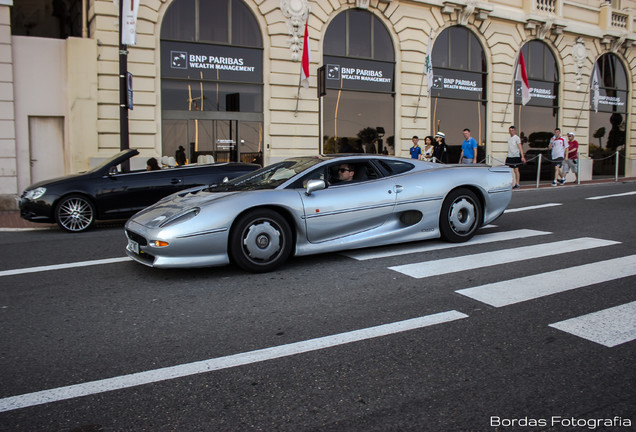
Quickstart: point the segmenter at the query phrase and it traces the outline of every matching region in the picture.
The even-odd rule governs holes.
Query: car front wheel
[[[92,203],[86,198],[80,195],[71,195],[62,199],[57,205],[55,209],[55,218],[58,225],[64,230],[70,232],[81,232],[90,228],[93,224],[95,220],[95,209]]]
[[[244,270],[257,273],[271,271],[283,264],[289,256],[292,250],[292,231],[284,217],[275,211],[268,209],[258,209],[245,214],[237,220],[231,232],[229,248],[230,256],[233,262]]]
[[[460,188],[450,192],[443,203],[440,217],[439,226],[442,239],[446,241],[456,243],[468,241],[472,238],[480,226],[482,218],[482,205],[474,192],[464,188]]]

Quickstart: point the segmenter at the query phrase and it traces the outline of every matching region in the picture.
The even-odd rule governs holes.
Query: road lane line
[[[551,234],[550,232],[540,231],[525,229],[487,234],[477,235],[470,241],[463,243],[429,242],[426,244],[417,243],[402,245],[399,248],[391,247],[391,249],[350,251],[342,254],[357,260],[366,260],[424,252],[488,243]]]
[[[636,191],[631,191],[633,192],[628,192],[624,193],[607,195],[601,196],[589,197],[585,199],[587,200],[597,200],[609,198],[620,197],[634,195],[636,195]]]
[[[493,283],[455,291],[458,293],[495,307],[501,307],[595,284],[636,275],[636,255],[624,257],[582,265],[530,276]]]
[[[120,257],[118,258],[114,258],[95,260],[71,263],[54,265],[42,266],[10,270],[0,271],[0,277],[4,276],[19,275],[23,274],[65,269],[106,264],[115,263],[132,260],[128,257]]]
[[[390,269],[414,278],[422,278],[473,269],[479,269],[490,266],[537,258],[563,254],[583,250],[618,244],[621,242],[590,238],[580,238],[569,240],[508,249],[497,251],[469,255],[409,264],[389,267]]]
[[[42,391],[0,399],[0,412],[4,412],[54,402],[153,383],[224,369],[320,350],[346,344],[408,331],[467,318],[468,315],[452,310],[444,312],[382,325],[294,343],[249,352],[137,373]]]
[[[574,335],[608,347],[613,347],[636,339],[636,301],[563,321],[548,325],[549,326]]]
[[[545,208],[557,206],[561,206],[563,204],[559,203],[549,203],[545,204],[539,205],[519,208],[510,209],[506,209],[503,213],[512,213],[530,210],[540,209]]]

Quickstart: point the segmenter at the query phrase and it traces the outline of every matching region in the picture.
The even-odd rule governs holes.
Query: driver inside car
[[[338,182],[345,182],[352,181],[354,177],[355,173],[355,170],[352,165],[345,163],[346,164],[341,164],[338,168]]]

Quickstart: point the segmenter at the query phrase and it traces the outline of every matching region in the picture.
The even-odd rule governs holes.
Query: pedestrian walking
[[[554,168],[554,179],[552,185],[553,186],[561,185],[565,183],[565,175],[563,171],[564,160],[567,160],[568,156],[568,145],[565,139],[561,135],[561,131],[559,127],[554,130],[554,135],[550,141],[549,148],[551,151],[552,161]]]
[[[520,178],[519,165],[527,163],[524,155],[520,137],[516,134],[516,130],[515,126],[509,126],[508,149],[507,157],[505,163],[508,166],[512,169],[515,175],[515,184],[512,189],[520,189]]]
[[[470,129],[466,128],[462,131],[465,139],[462,144],[462,148],[459,160],[459,164],[466,164],[477,163],[477,143],[475,139],[471,137]]]
[[[574,132],[568,132],[567,137],[568,150],[567,154],[568,156],[564,163],[563,169],[565,174],[564,178],[570,170],[575,174],[575,182],[579,181],[578,180],[578,153],[579,143],[575,140],[575,136]]]

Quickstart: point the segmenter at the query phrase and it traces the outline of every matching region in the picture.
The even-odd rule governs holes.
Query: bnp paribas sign
[[[217,45],[162,41],[161,66],[162,76],[166,78],[179,78],[200,79],[216,81],[228,81],[258,83],[262,82],[262,50],[258,49]]]
[[[330,56],[324,56],[323,60],[326,69],[325,84],[328,89],[358,90],[376,92],[391,93],[394,89],[394,63],[387,62]]]

